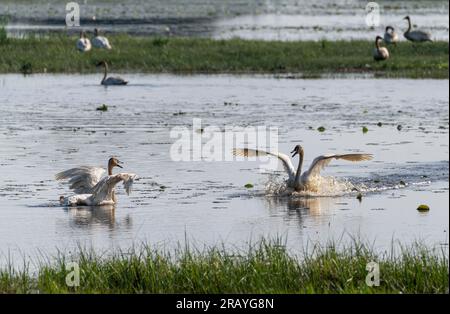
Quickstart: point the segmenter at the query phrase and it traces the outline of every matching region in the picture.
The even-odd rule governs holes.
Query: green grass
[[[180,38],[147,38],[124,35],[110,36],[113,47],[112,51],[93,50],[87,53],[79,53],[75,48],[76,37],[70,37],[53,35],[48,38],[9,39],[5,41],[0,41],[0,73],[20,73],[22,68],[31,69],[33,73],[89,73],[97,71],[95,64],[101,60],[109,61],[113,72],[168,73],[186,74],[197,73],[258,73],[281,74],[289,73],[300,74],[300,77],[316,77],[324,74],[367,73],[380,77],[437,78],[448,78],[448,42],[439,42],[416,45],[407,42],[401,43],[396,47],[390,47],[391,59],[385,62],[376,63],[371,56],[373,45],[372,41],[347,41],[296,42],[229,40],[223,40]]]
[[[322,248],[316,247],[301,258],[288,253],[280,241],[262,241],[257,245],[251,247],[245,252],[231,252],[219,247],[206,249],[201,251],[187,247],[170,253],[160,249],[151,249],[145,246],[126,252],[119,252],[103,256],[90,250],[80,248],[74,260],[80,264],[80,287],[67,287],[65,279],[68,273],[65,266],[70,260],[61,254],[52,265],[48,262],[40,263],[38,272],[32,275],[26,266],[21,272],[9,267],[0,271],[0,293],[276,293],[448,293],[449,281],[449,271],[448,256],[445,252],[437,252],[415,245],[408,248],[402,248],[398,254],[375,254],[369,247],[356,243],[346,248],[338,248],[333,245]],[[364,281],[367,275],[366,266],[371,260],[380,264],[380,286],[368,287]]]

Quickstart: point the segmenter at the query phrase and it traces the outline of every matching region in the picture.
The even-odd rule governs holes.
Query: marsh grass
[[[247,251],[235,250],[230,251],[221,246],[199,250],[189,246],[181,247],[170,252],[143,245],[125,252],[121,251],[109,254],[96,253],[91,249],[79,248],[74,259],[60,253],[53,263],[48,259],[44,262],[40,262],[36,273],[30,273],[27,262],[20,272],[10,267],[0,270],[0,293],[252,293],[444,293],[448,292],[449,281],[448,255],[443,251],[437,252],[416,244],[408,248],[400,247],[397,252],[392,251],[377,255],[372,248],[355,241],[351,246],[338,248],[334,243],[323,247],[315,246],[306,252],[299,258],[287,252],[284,244],[280,241],[262,241],[257,244],[249,247]],[[364,281],[367,275],[366,264],[373,261],[379,263],[381,283],[380,287],[368,287]],[[81,272],[79,287],[72,288],[67,286],[65,279],[70,270],[66,270],[66,264],[71,261],[75,261],[79,264]]]
[[[380,77],[439,78],[448,78],[448,42],[429,43],[421,45],[414,45],[408,42],[401,42],[395,47],[390,47],[391,59],[385,62],[374,62],[371,56],[373,45],[372,41],[327,41],[311,42],[250,41],[237,39],[227,40],[198,39],[190,38],[134,37],[126,35],[109,36],[113,49],[109,51],[95,49],[87,53],[80,53],[75,48],[76,37],[68,37],[64,35],[51,35],[47,37],[30,37],[26,39],[11,38],[5,43],[0,43],[0,73],[18,73],[23,64],[31,63],[34,73],[89,73],[97,71],[95,65],[102,60],[108,61],[113,72],[168,73],[188,74],[195,73],[267,73],[271,74],[302,73],[302,77],[319,77],[324,74],[367,73]]]

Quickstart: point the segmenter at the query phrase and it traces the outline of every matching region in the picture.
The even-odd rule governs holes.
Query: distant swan
[[[384,40],[386,44],[392,44],[396,45],[399,39],[398,34],[397,34],[392,26],[387,26],[385,30],[384,39]]]
[[[289,176],[287,182],[288,187],[295,189],[297,191],[308,191],[317,192],[320,188],[320,171],[330,163],[332,159],[341,159],[354,162],[370,160],[374,157],[369,154],[355,154],[333,155],[322,155],[314,159],[309,169],[302,173],[302,168],[304,156],[303,148],[298,144],[291,153],[293,153],[292,157],[299,155],[299,163],[296,171],[289,156],[276,152],[267,152],[259,150],[247,149],[234,149],[233,152],[234,156],[254,157],[257,156],[272,156],[276,157],[282,161],[285,170]]]
[[[108,71],[108,65],[106,61],[102,61],[98,63],[97,66],[103,66],[104,68],[104,76],[101,82],[101,85],[107,85],[105,86],[114,85],[124,85],[128,84],[128,81],[126,81],[120,77],[107,77]]]
[[[389,58],[389,52],[386,47],[380,47],[380,46],[379,42],[383,39],[379,36],[377,36],[375,40],[375,47],[373,51],[373,57],[375,61],[379,61],[386,60]]]
[[[90,51],[92,47],[91,44],[90,40],[87,38],[85,32],[82,31],[80,34],[80,38],[77,40],[76,47],[79,51],[84,52]]]
[[[404,33],[404,37],[410,41],[415,42],[424,42],[428,41],[432,42],[431,35],[432,34],[419,30],[411,31],[411,20],[409,16],[404,17],[408,22],[408,28],[406,32]]]
[[[112,49],[108,39],[107,38],[103,36],[99,36],[99,32],[97,28],[95,28],[94,31],[94,36],[95,36],[92,40],[92,44],[95,48],[108,49],[108,50]]]
[[[116,167],[122,168],[121,163],[117,158],[110,158],[108,162],[108,175],[104,176],[106,170],[100,167],[94,167],[84,166],[67,170],[59,173],[55,176],[56,180],[63,180],[67,179],[71,189],[77,194],[69,197],[60,197],[60,202],[64,205],[70,206],[83,205],[90,206],[113,205],[117,202],[115,191],[115,187],[119,182],[123,182],[127,194],[130,193],[135,179],[137,179],[137,175],[129,173],[121,173],[114,175],[112,173],[113,168]]]

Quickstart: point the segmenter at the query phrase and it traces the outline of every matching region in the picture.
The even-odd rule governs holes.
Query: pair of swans
[[[407,16],[403,19],[408,21],[408,28],[404,33],[404,37],[408,40],[414,42],[428,42],[426,41],[432,42],[431,35],[430,33],[424,31],[418,30],[416,30],[412,31],[412,27],[411,18]],[[399,41],[399,37],[395,30],[392,26],[387,26],[385,30],[384,39],[385,43],[388,44],[394,44],[394,45]]]
[[[76,194],[68,197],[60,196],[60,203],[66,206],[81,206],[79,205],[90,206],[115,205],[117,201],[115,191],[115,187],[118,183],[123,182],[126,193],[130,195],[134,181],[138,178],[136,174],[130,173],[123,173],[113,174],[113,168],[117,167],[122,168],[121,163],[118,159],[113,157],[108,160],[107,176],[105,168],[97,167],[83,166],[66,170],[55,175],[56,180],[67,180],[70,185],[70,189]]]
[[[278,158],[282,162],[284,169],[288,175],[287,186],[299,192],[304,191],[318,192],[320,189],[320,171],[324,168],[334,159],[338,160],[340,159],[355,162],[372,160],[373,156],[370,154],[360,154],[356,153],[350,154],[339,154],[322,155],[315,158],[308,170],[302,172],[304,157],[304,151],[301,145],[297,145],[292,152],[292,158],[299,154],[299,162],[296,170],[291,160],[287,155],[277,152],[268,152],[260,150],[248,149],[233,149],[233,155],[236,156],[249,157],[266,156],[270,156]]]
[[[86,34],[83,30],[80,34],[80,38],[77,41],[76,46],[79,51],[84,52],[90,51],[93,47],[101,49],[105,49],[109,50],[112,49],[108,39],[104,36],[100,36],[99,33],[98,28],[94,29],[94,36],[96,36],[92,39],[92,43],[86,36]]]
[[[385,43],[390,44],[394,44],[394,45],[398,42],[399,38],[398,34],[397,34],[392,26],[387,26],[385,30],[384,38],[377,36],[375,40],[375,48],[373,51],[373,56],[374,60],[378,61],[387,60],[390,56],[387,47],[380,47],[380,41],[384,39]],[[404,33],[404,37],[408,40],[414,42],[421,42],[432,41],[431,36],[429,33],[419,30],[410,31],[412,28],[410,16],[406,16],[405,18],[408,22],[408,30]]]

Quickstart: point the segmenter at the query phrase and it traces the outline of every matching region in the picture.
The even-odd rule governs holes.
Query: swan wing
[[[340,159],[355,162],[371,160],[374,156],[370,154],[344,154],[342,155],[325,155],[315,158],[310,167],[308,171],[308,176],[317,176],[319,175],[321,170],[327,166],[328,166],[330,162],[334,159]]]
[[[277,152],[268,152],[260,150],[249,149],[245,148],[247,149],[233,149],[233,155],[236,156],[249,157],[268,156],[272,156],[278,158],[282,163],[285,170],[288,174],[290,178],[294,178],[295,176],[295,170],[291,160],[287,155]]]
[[[128,196],[131,192],[134,181],[138,178],[136,174],[128,173],[119,173],[119,174],[107,176],[103,177],[94,187],[92,193],[92,197],[95,204],[99,204],[103,202],[112,200],[113,196],[113,192],[115,187],[119,182],[123,182],[124,187]]]
[[[80,194],[91,194],[93,190],[94,186],[96,186],[106,172],[105,168],[98,167],[80,166],[82,167],[73,168],[59,173],[55,175],[56,180],[67,180],[70,185],[70,189],[74,190],[75,193]]]

